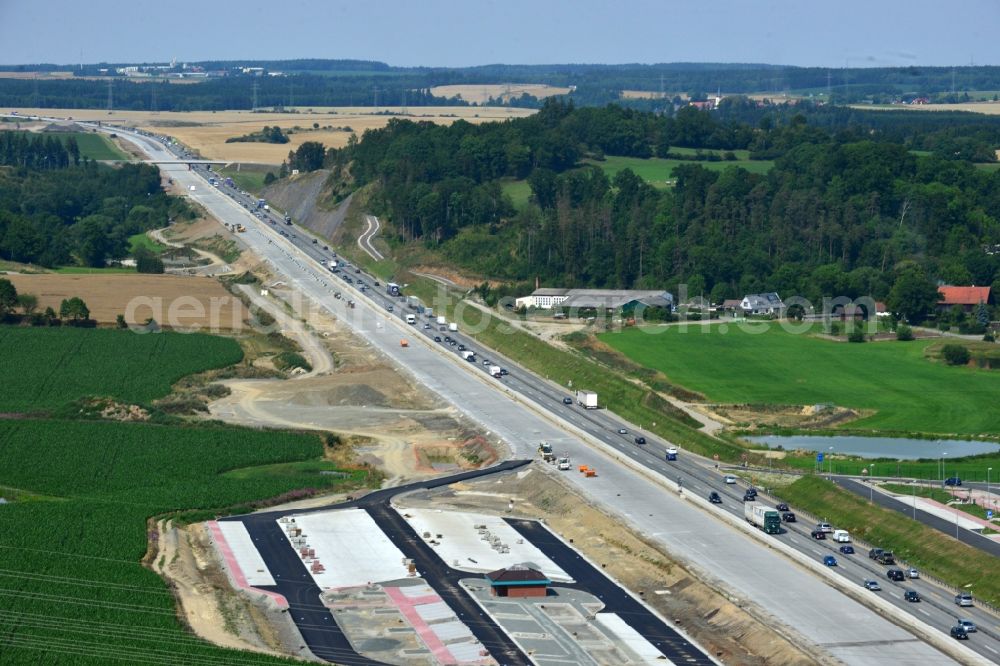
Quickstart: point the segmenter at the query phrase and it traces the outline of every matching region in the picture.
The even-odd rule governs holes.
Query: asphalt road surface
[[[682,452],[678,461],[668,463],[662,458],[667,443],[645,432],[647,446],[633,444],[635,428],[603,410],[586,410],[561,403],[569,393],[490,351],[488,355],[511,372],[500,380],[489,378],[480,362],[467,364],[457,358],[456,348],[429,341],[400,351],[398,338],[446,334],[401,323],[404,302],[375,289],[375,279],[352,267],[333,275],[317,262],[332,255],[299,228],[285,227],[269,216],[250,217],[253,199],[232,189],[224,194],[200,178],[208,172],[166,169],[183,185],[198,183],[192,198],[208,207],[219,220],[246,224],[249,230],[239,238],[273,265],[293,289],[299,289],[344,320],[415,378],[511,445],[516,455],[530,455],[538,439],[545,439],[577,462],[592,462],[601,468],[601,481],[582,481],[576,475],[567,479],[595,501],[667,547],[674,556],[719,580],[722,585],[741,591],[756,604],[833,655],[856,664],[883,664],[886,660],[941,663],[948,661],[942,654],[905,636],[873,611],[820,583],[817,577],[789,565],[785,559],[666,491],[664,487],[681,480],[685,491],[706,495],[711,488],[724,493],[727,501],[715,509],[742,516],[741,493],[721,486],[720,475],[707,461]],[[907,604],[894,595],[884,595],[915,618],[946,633],[958,613],[955,607]],[[865,558],[830,575],[848,575],[859,584],[862,577],[884,577],[884,572]],[[824,554],[800,527],[780,537],[811,558]],[[992,661],[1000,654],[997,641],[981,631],[968,645]],[[358,310],[347,311],[329,296],[334,289],[353,293]],[[627,459],[666,480],[657,483],[619,463]],[[963,609],[962,615],[978,612],[984,626],[997,627],[997,618],[978,609]],[[166,152],[161,144],[138,136],[136,142],[151,152]],[[475,351],[480,345],[460,334],[449,334]],[[921,581],[922,593],[933,594],[929,581]],[[771,571],[774,579],[762,579],[758,571]],[[938,590],[941,599],[952,596],[949,591]],[[358,277],[367,288],[359,292]],[[618,435],[618,427],[630,432]],[[386,311],[390,303],[397,312]]]

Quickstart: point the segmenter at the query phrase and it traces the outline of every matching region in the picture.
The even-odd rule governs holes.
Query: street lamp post
[[[988,467],[987,472],[987,482],[986,489],[987,493],[986,504],[991,505],[990,481],[990,474],[993,467]]]
[[[829,464],[829,471],[828,475],[832,478],[832,455],[833,447],[831,446],[829,447],[828,448],[829,452],[828,456]]]
[[[913,479],[911,489],[912,487],[912,500],[913,516],[913,520],[916,520],[916,508],[915,495],[916,479]]]
[[[873,489],[875,473],[874,464],[872,464],[870,473],[869,477],[870,499],[870,503],[873,503]]]

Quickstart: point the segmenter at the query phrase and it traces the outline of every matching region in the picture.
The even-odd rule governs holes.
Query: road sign
[[[824,454],[821,452],[816,454],[816,461],[821,464],[824,460]]]
[[[993,510],[987,510],[986,512],[986,516],[987,520],[992,520],[993,516]]]

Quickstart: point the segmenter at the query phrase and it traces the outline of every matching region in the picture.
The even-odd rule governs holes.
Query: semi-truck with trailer
[[[598,409],[598,397],[595,391],[578,390],[576,393],[577,403],[586,409]]]
[[[400,287],[398,284],[389,282],[386,286],[386,293],[391,296],[400,296]]]
[[[781,530],[781,522],[780,513],[774,508],[755,502],[744,502],[744,515],[746,520],[763,531],[768,534],[778,534]]]

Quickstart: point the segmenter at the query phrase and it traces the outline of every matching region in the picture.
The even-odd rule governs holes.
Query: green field
[[[152,517],[177,513],[181,519],[204,519],[218,513],[253,510],[255,501],[307,487],[326,490],[350,490],[368,480],[364,470],[345,470],[345,476],[322,475],[307,467],[280,474],[236,475],[228,470],[320,459],[323,444],[314,436],[224,428],[192,428],[100,422],[94,421],[0,421],[0,484],[50,498],[3,505],[0,535],[0,625],[4,632],[3,664],[71,663],[76,664],[138,663],[271,664],[281,660],[219,649],[195,638],[177,622],[173,595],[160,577],[140,564],[147,547],[146,520]]]
[[[162,254],[168,247],[154,240],[144,232],[129,236],[130,254],[134,254],[138,249],[143,248],[155,254]]]
[[[242,350],[235,340],[201,334],[160,333],[156,334],[139,334],[126,330],[61,328],[30,328],[3,326],[0,330],[0,354],[5,360],[0,366],[0,412],[36,412],[56,409],[82,397],[95,396],[145,403],[169,393],[172,384],[186,375],[235,363],[242,359]]]
[[[807,405],[828,402],[847,407],[878,410],[876,414],[850,424],[852,428],[942,434],[1000,434],[1000,411],[994,407],[1000,391],[1000,372],[951,367],[924,359],[924,349],[933,342],[892,342],[853,344],[832,342],[805,335],[793,335],[759,322],[753,324],[767,332],[753,335],[730,324],[724,334],[722,326],[650,329],[657,334],[635,329],[601,335],[601,340],[640,364],[664,372],[673,382],[702,393],[713,402],[797,405]]]
[[[735,165],[753,173],[767,173],[773,165],[773,161],[759,160],[748,160],[747,151],[734,151],[740,159],[733,161],[686,161],[670,159],[652,158],[644,159],[640,158],[609,156],[601,161],[586,160],[586,163],[600,167],[612,179],[621,170],[629,168],[638,176],[658,188],[666,188],[672,186],[673,172],[674,168],[680,165],[700,165],[706,169],[714,171],[722,171]],[[670,148],[674,152],[685,152],[685,149]]]
[[[523,208],[528,204],[531,194],[531,190],[530,186],[526,180],[517,180],[505,179],[501,181],[502,191],[510,197],[515,208],[519,210]]]
[[[345,491],[378,484],[378,477],[365,468],[339,470],[323,459],[324,446],[319,436],[213,426],[176,426],[84,420],[30,419],[0,419],[0,495],[11,502],[0,507],[0,626],[3,664],[55,663],[93,665],[112,663],[277,664],[289,661],[213,647],[192,635],[178,620],[174,596],[163,580],[140,562],[147,553],[149,519],[164,517],[184,522],[202,520],[218,514],[252,511],[268,498],[292,499],[319,491]],[[202,335],[160,334],[141,335],[111,330],[5,328],[0,328],[0,344],[6,361],[0,368],[0,412],[13,409],[42,410],[90,393],[112,394],[131,402],[163,395],[179,375],[240,360],[241,352],[235,341]]]
[[[101,134],[85,132],[51,132],[43,135],[55,137],[64,144],[72,137],[76,139],[80,152],[81,158],[105,161],[117,161],[128,160],[129,156],[123,152],[107,137]],[[29,138],[37,135],[29,133]]]

